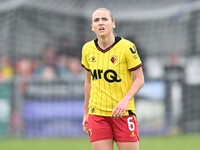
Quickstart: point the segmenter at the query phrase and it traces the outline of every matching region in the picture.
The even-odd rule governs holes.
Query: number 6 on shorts
[[[128,117],[127,119],[128,127],[130,131],[134,131],[135,130],[135,126],[132,115],[131,117]]]

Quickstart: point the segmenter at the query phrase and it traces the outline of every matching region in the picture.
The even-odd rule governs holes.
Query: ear
[[[91,30],[94,31],[94,29],[91,23]]]
[[[115,29],[115,26],[116,28],[115,22],[113,22],[113,29]]]

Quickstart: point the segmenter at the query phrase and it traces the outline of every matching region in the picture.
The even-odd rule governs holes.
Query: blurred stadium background
[[[80,66],[81,46],[87,41],[96,37],[90,30],[91,18],[91,14],[96,8],[105,7],[112,11],[116,22],[116,34],[129,39],[135,42],[143,62],[146,81],[145,85],[136,97],[136,104],[139,120],[141,136],[167,135],[196,133],[200,133],[200,17],[200,0],[100,0],[20,0],[0,0],[0,138],[61,138],[65,137],[67,138],[86,137],[82,130],[81,124],[83,111],[83,87],[84,73]]]

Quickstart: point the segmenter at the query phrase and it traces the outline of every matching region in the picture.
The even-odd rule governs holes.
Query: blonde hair
[[[111,18],[111,19],[114,23],[114,19],[112,14],[110,10],[106,8],[100,8],[96,9],[93,13],[93,15],[95,11],[96,12],[98,10],[102,10],[106,11],[110,14]]]

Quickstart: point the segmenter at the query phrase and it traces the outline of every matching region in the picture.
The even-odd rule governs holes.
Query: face
[[[97,36],[105,36],[111,34],[113,34],[113,29],[115,28],[115,24],[109,11],[104,10],[100,9],[99,9],[95,11],[92,16],[92,31],[94,31]]]

